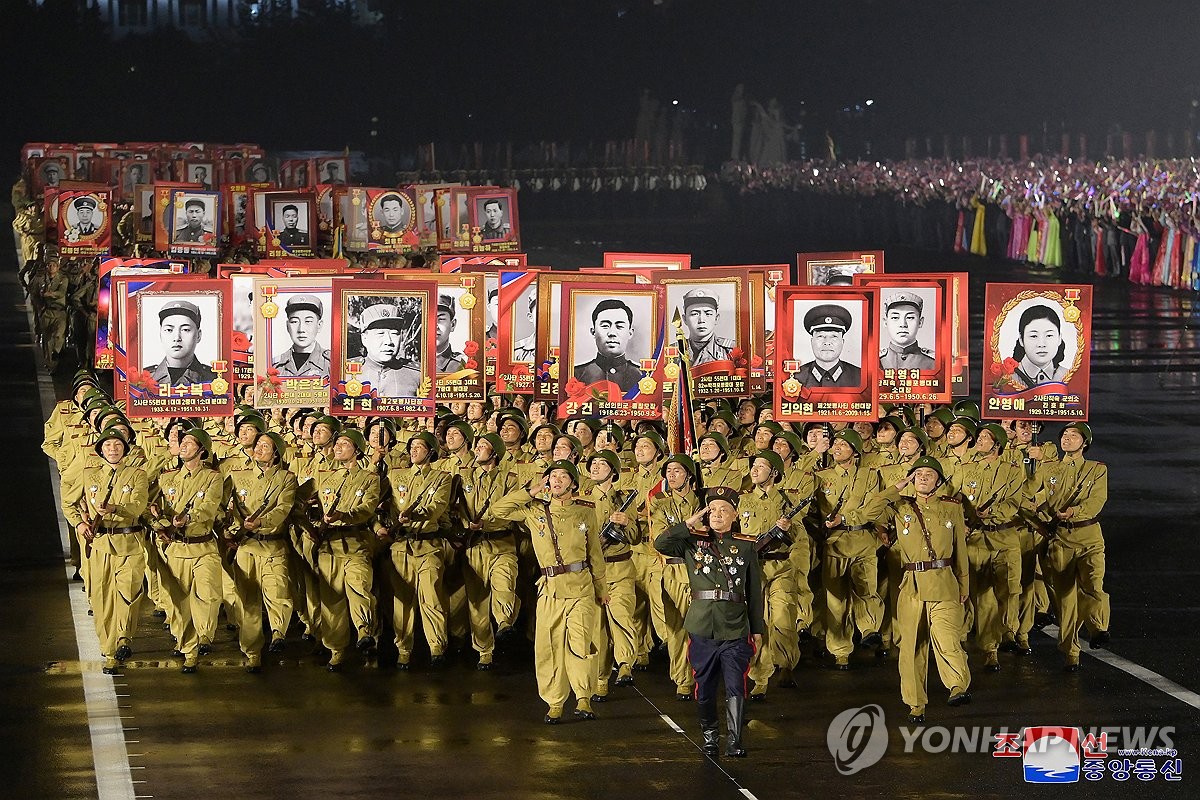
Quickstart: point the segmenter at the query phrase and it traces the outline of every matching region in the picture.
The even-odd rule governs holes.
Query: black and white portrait
[[[794,322],[792,348],[793,358],[801,362],[800,374],[796,377],[802,385],[810,389],[836,389],[862,387],[862,376],[865,300],[847,300],[834,303],[814,300],[798,300],[792,308]]]
[[[485,339],[497,340],[498,334],[498,306],[499,278],[498,274],[486,274],[484,280],[486,303]]]
[[[537,281],[531,281],[527,287],[521,292],[509,311],[509,320],[511,325],[510,340],[512,344],[511,363],[532,363],[535,357],[537,298]]]
[[[42,186],[46,188],[58,187],[61,181],[65,176],[65,171],[61,163],[55,160],[45,162],[41,167],[39,171]]]
[[[245,181],[249,183],[260,184],[264,184],[271,183],[274,179],[274,170],[270,163],[264,160],[259,159],[250,162],[245,168]]]
[[[281,377],[329,377],[331,358],[330,344],[331,328],[329,321],[332,299],[332,291],[288,291],[280,290],[274,300],[280,311],[271,321],[272,367],[278,370]]]
[[[122,184],[123,190],[123,195],[127,197],[134,197],[137,187],[151,182],[151,177],[148,172],[146,164],[138,162],[124,163]]]
[[[1045,297],[1034,297],[1022,301],[1009,310],[1000,324],[998,339],[1001,359],[1012,359],[1018,363],[1012,377],[1029,388],[1048,383],[1067,382],[1071,377],[1082,338],[1080,324],[1065,321],[1061,305]]]
[[[717,361],[732,361],[731,351],[738,347],[737,333],[740,329],[739,321],[740,305],[738,298],[738,280],[699,284],[667,282],[667,296],[668,318],[673,320],[677,311],[680,317],[690,364],[694,367]]]
[[[184,192],[173,193],[175,209],[171,239],[171,244],[206,244],[215,245],[215,233],[217,226],[214,217],[215,199],[211,196],[191,194]]]
[[[463,352],[470,333],[470,311],[461,307],[459,300],[464,293],[470,293],[469,289],[450,286],[440,286],[437,299],[436,336],[435,350],[437,363],[436,370],[439,374],[453,373],[462,370],[467,359]]]
[[[96,196],[90,195],[73,198],[65,209],[66,235],[67,241],[77,241],[95,237],[103,231],[105,223],[105,209]]]
[[[254,279],[252,274],[246,273],[233,273],[230,277],[232,289],[232,327],[233,331],[244,335],[248,343],[247,352],[254,353],[254,319],[255,315],[254,300]]]
[[[286,249],[311,246],[310,232],[308,228],[310,212],[308,201],[289,201],[272,201],[271,207],[272,215],[272,228],[279,241],[279,245]]]
[[[207,190],[211,190],[214,186],[214,167],[212,163],[187,163],[186,170],[185,180],[190,183],[195,183],[200,185]]]
[[[653,340],[658,326],[655,317],[655,301],[651,295],[610,292],[573,291],[569,295],[571,340],[568,344],[569,353],[565,360],[573,366],[572,377],[588,385],[601,381],[610,381],[618,385],[623,395],[636,387],[643,376],[641,361],[652,358]]]
[[[211,367],[220,354],[222,321],[219,295],[213,294],[173,294],[138,295],[138,326],[140,354],[144,367],[156,383],[176,386],[207,383],[217,378]]]
[[[934,370],[936,366],[937,289],[933,287],[881,286],[880,352],[879,361],[881,369]]]
[[[421,352],[423,344],[423,328],[427,324],[428,312],[421,297],[406,296],[346,295],[348,324],[344,334],[347,362],[361,364],[358,380],[374,389],[382,397],[415,397],[422,380]]]
[[[848,286],[853,284],[853,276],[857,274],[874,274],[874,267],[857,260],[837,260],[833,261],[808,261],[809,286]]]
[[[401,236],[412,226],[413,210],[411,199],[407,195],[397,192],[388,192],[377,197],[372,205],[371,212],[371,225],[376,228],[385,236]]]
[[[480,235],[483,242],[509,240],[512,235],[512,227],[507,197],[485,197],[475,197],[476,215],[476,220],[480,230]]]
[[[152,236],[154,231],[154,185],[139,185],[137,192],[137,206],[140,216],[139,232],[146,236]]]
[[[317,182],[323,184],[342,184],[346,183],[346,159],[342,158],[330,158],[332,159],[318,160],[317,164],[318,176]]]

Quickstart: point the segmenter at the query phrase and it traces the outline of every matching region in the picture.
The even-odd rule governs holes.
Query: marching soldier
[[[636,541],[633,558],[637,579],[638,592],[636,618],[640,627],[637,658],[633,669],[644,670],[648,668],[650,651],[653,645],[652,632],[657,634],[661,642],[666,642],[672,637],[663,612],[660,574],[661,562],[650,544],[649,520],[646,511],[649,505],[649,491],[661,480],[660,463],[666,449],[665,441],[655,431],[646,431],[635,436],[633,448],[634,468],[623,474],[620,486],[623,491],[638,491],[633,508],[638,509]]]
[[[314,543],[320,614],[318,632],[323,646],[330,651],[329,670],[335,672],[341,669],[351,642],[352,630],[357,632],[356,645],[362,651],[373,649],[376,600],[372,592],[373,582],[369,521],[374,517],[379,500],[380,482],[375,472],[361,469],[356,460],[368,449],[360,431],[348,429],[338,432],[332,448],[334,468],[320,470],[313,479],[314,491],[308,502],[315,520],[305,519],[305,535]]]
[[[1073,672],[1079,669],[1079,627],[1085,623],[1091,632],[1091,649],[1103,648],[1109,641],[1109,597],[1103,588],[1105,565],[1105,545],[1099,518],[1108,497],[1106,464],[1084,458],[1093,441],[1092,429],[1085,422],[1067,424],[1060,437],[1063,461],[1045,466],[1034,502],[1039,517],[1048,524],[1049,537],[1044,562],[1060,621],[1059,648],[1066,658],[1066,671]]]
[[[265,604],[271,632],[270,652],[279,653],[284,650],[286,632],[292,616],[293,604],[290,596],[288,519],[294,506],[297,484],[295,476],[283,467],[282,460],[286,445],[282,437],[274,432],[257,433],[253,449],[254,467],[232,471],[230,476],[233,523],[226,534],[232,547],[232,570],[242,617],[239,629],[239,645],[246,658],[246,670],[254,674],[261,670],[261,655],[264,644],[262,617]]]
[[[940,463],[931,457],[920,457],[909,470],[907,477],[877,495],[863,512],[866,517],[887,523],[892,547],[899,550],[903,573],[898,596],[897,619],[899,630],[901,696],[909,708],[908,723],[915,725],[924,723],[928,694],[928,661],[931,642],[940,678],[950,692],[949,705],[956,706],[970,703],[970,672],[960,638],[968,590],[966,526],[960,501],[939,491],[944,482]],[[911,483],[915,491],[913,496],[901,495]]]
[[[600,605],[608,604],[605,566],[594,505],[574,498],[578,482],[576,467],[568,462],[556,462],[546,469],[537,497],[525,489],[512,492],[487,510],[487,518],[523,523],[530,531],[533,545],[541,569],[535,638],[535,665],[539,694],[549,708],[543,722],[556,725],[571,691],[576,697],[575,715],[584,719],[596,719],[590,702],[594,692],[594,643],[591,639]]]
[[[132,656],[132,644],[143,588],[146,560],[140,539],[141,529],[139,520],[148,502],[148,481],[145,471],[124,461],[129,444],[118,430],[108,428],[99,435],[94,451],[103,458],[102,463],[84,469],[81,480],[62,495],[64,516],[75,532],[86,540],[89,599],[104,661],[103,672],[114,675],[120,663]]]
[[[705,488],[713,488],[717,486],[726,486],[740,492],[744,484],[748,482],[748,477],[743,469],[741,460],[731,461],[729,456],[730,448],[728,441],[724,435],[711,431],[700,438],[698,445],[701,479]]]
[[[182,433],[178,454],[182,465],[177,471],[161,474],[159,502],[150,507],[153,526],[165,543],[164,557],[171,580],[166,581],[175,613],[171,631],[178,642],[177,650],[184,657],[183,672],[193,673],[197,671],[198,655],[208,655],[214,637],[221,597],[221,561],[214,528],[221,510],[223,496],[221,474],[205,464],[212,454],[212,439],[200,428],[190,428]]]
[[[1022,589],[1020,605],[1020,621],[1018,631],[1018,652],[1026,656],[1032,652],[1030,648],[1020,646],[1021,641],[1027,642],[1029,633],[1036,625],[1039,629],[1049,621],[1050,603],[1044,578],[1038,556],[1044,542],[1043,536],[1033,525],[1024,525],[1019,532],[1022,561]],[[1035,439],[1041,424],[1028,420],[1011,421],[1010,445],[1003,455],[1023,470],[1027,479],[1035,482],[1039,481],[1038,471],[1044,465],[1056,463],[1060,457],[1053,442],[1038,443]]]
[[[416,613],[419,606],[423,631],[431,652],[431,667],[444,664],[447,641],[447,600],[444,594],[443,579],[444,568],[440,523],[449,506],[453,475],[432,465],[438,458],[437,441],[432,433],[423,431],[416,434],[408,443],[410,468],[388,472],[392,501],[387,525],[376,521],[375,531],[381,542],[391,541],[390,552],[393,571],[391,575],[394,593],[393,624],[398,655],[397,669],[408,670],[413,646]]]
[[[758,563],[753,546],[736,538],[738,492],[726,486],[705,491],[705,505],[655,538],[655,547],[666,556],[685,559],[691,591],[691,601],[684,624],[689,637],[688,656],[696,677],[696,700],[706,755],[713,757],[719,755],[719,728],[716,703],[717,683],[723,679],[726,693],[727,731],[726,756],[743,757],[747,754],[742,744],[745,695],[745,677],[756,648],[760,647],[764,626],[764,602]]]
[[[492,668],[496,641],[504,642],[512,636],[518,611],[516,588],[518,572],[517,550],[511,522],[488,516],[488,509],[516,487],[512,472],[500,469],[499,462],[505,446],[496,433],[481,435],[475,445],[474,465],[463,472],[459,510],[466,537],[463,577],[468,606],[472,645],[479,655],[477,668],[483,672]]]

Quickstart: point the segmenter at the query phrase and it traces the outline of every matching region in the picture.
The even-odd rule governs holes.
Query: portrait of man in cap
[[[205,235],[213,233],[212,229],[205,226],[207,211],[207,205],[203,199],[196,197],[186,197],[184,204],[184,212],[181,226],[177,227],[173,233],[172,241],[176,243],[201,243]]]
[[[359,380],[370,385],[381,397],[415,397],[421,380],[419,356],[408,350],[414,333],[401,317],[401,309],[388,298],[379,298],[379,302],[368,306],[360,313],[358,323],[364,356],[351,362],[362,364]],[[418,321],[424,317],[418,313]]]
[[[683,294],[680,312],[686,338],[688,354],[693,367],[716,361],[731,360],[731,352],[737,343],[732,339],[718,336],[717,332],[722,316],[717,295],[713,290],[702,288],[694,288]]]
[[[514,305],[514,312],[524,301],[529,334],[515,341],[513,345],[512,363],[531,363],[534,357],[536,338],[537,283],[531,283],[524,293],[524,298],[519,297]],[[512,316],[514,335],[517,328],[517,316],[515,312]]]
[[[199,384],[213,381],[217,376],[211,368],[198,360],[195,354],[203,336],[201,325],[202,320],[199,306],[190,300],[174,299],[165,303],[158,311],[159,327],[159,339],[164,351],[164,357],[160,363],[143,367],[158,384],[167,383],[173,386]]]
[[[810,336],[813,360],[803,363],[797,378],[803,386],[811,388],[859,387],[862,382],[861,367],[842,359],[846,335],[853,324],[853,316],[848,309],[840,305],[827,303],[814,306],[804,316],[803,325]]]
[[[588,385],[605,380],[616,383],[623,394],[636,387],[643,375],[637,364],[627,358],[627,350],[635,333],[634,314],[630,306],[620,299],[611,298],[600,301],[591,312],[591,325],[589,332],[594,337],[596,354],[592,360],[574,366],[573,374],[576,379]]]
[[[379,225],[380,231],[386,235],[399,236],[407,230],[411,217],[411,211],[406,197],[394,192],[383,195],[377,200],[375,206],[374,219]]]
[[[309,246],[310,242],[308,228],[300,226],[301,210],[306,221],[308,214],[308,203],[290,203],[277,203],[275,219],[277,223],[282,219],[283,227],[277,231],[280,246],[286,248]]]
[[[72,205],[76,218],[76,224],[69,230],[69,236],[79,238],[95,236],[99,232],[100,226],[95,218],[96,216],[97,202],[95,198],[90,196],[75,198]]]
[[[437,363],[436,368],[438,373],[450,373],[462,370],[465,359],[463,354],[454,352],[450,342],[450,333],[455,330],[457,323],[455,297],[443,293],[438,296],[436,327],[436,353]]]
[[[63,169],[61,164],[57,161],[48,161],[41,167],[40,174],[43,186],[49,188],[58,186],[63,176]]]
[[[893,290],[883,296],[883,307],[882,328],[887,339],[880,352],[880,365],[881,369],[935,370],[934,350],[920,346],[918,335],[925,322],[923,297],[913,289]]]
[[[280,376],[297,377],[329,377],[331,353],[318,339],[323,325],[325,301],[313,294],[295,294],[288,297],[284,305],[287,334],[292,345],[272,360],[272,366],[279,370]]]
[[[252,183],[269,183],[272,179],[272,173],[269,165],[262,161],[256,161],[251,163],[247,171],[247,180]]]
[[[136,186],[146,183],[145,165],[138,163],[132,163],[126,169],[126,174],[124,187],[126,196],[131,196],[135,190]]]
[[[343,184],[345,181],[341,163],[337,160],[327,160],[321,167],[322,172],[319,182],[327,184]]]
[[[512,233],[511,225],[506,218],[505,200],[498,198],[487,198],[476,201],[480,204],[477,218],[483,221],[480,230],[482,241],[499,241],[508,239]]]
[[[187,168],[187,180],[192,183],[200,184],[204,189],[208,190],[212,189],[210,173],[211,166],[207,164],[190,164]]]

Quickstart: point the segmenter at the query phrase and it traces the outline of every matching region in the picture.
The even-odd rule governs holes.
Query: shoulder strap
[[[931,538],[918,504],[910,498],[905,498],[904,502],[912,509],[915,515],[923,536],[930,559],[935,561],[937,557],[932,545]]]

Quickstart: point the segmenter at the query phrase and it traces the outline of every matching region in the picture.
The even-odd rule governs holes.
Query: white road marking
[[[1106,649],[1084,649],[1080,651],[1109,665],[1182,702],[1200,710],[1200,695],[1155,672],[1133,662]],[[1041,630],[1057,641],[1060,629],[1055,625],[1047,625]]]
[[[740,790],[741,794],[745,796],[749,800],[758,800],[758,798],[751,792],[748,789],[742,788]]]
[[[660,718],[668,724],[676,733],[680,734],[684,734],[683,729],[679,726],[668,716],[664,714],[660,714]]]
[[[132,800],[136,798],[123,731],[137,728],[124,728],[119,710],[113,677],[99,672],[83,671],[81,675],[93,752],[93,760],[99,800]],[[98,661],[102,659],[93,620],[89,617],[86,597],[70,579],[74,569],[68,564],[65,571],[80,661]],[[61,510],[61,490],[56,465],[51,461],[48,465],[64,557],[69,557],[70,550],[67,524]],[[53,383],[37,353],[39,395],[44,419],[48,419],[56,403]],[[32,312],[26,304],[31,332],[33,329]]]

